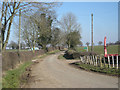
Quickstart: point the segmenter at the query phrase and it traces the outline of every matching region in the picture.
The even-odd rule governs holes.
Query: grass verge
[[[2,79],[2,88],[19,88],[20,86],[20,84],[21,82],[26,83],[20,79],[22,78],[20,78],[22,74],[26,71],[26,68],[30,66],[31,64],[32,66],[32,62],[31,61],[27,61],[29,62],[26,62],[22,64],[17,68],[12,70],[7,71],[6,74]],[[48,52],[45,54],[38,56],[32,59],[40,58],[43,58],[47,56],[48,55],[54,54],[58,52],[59,52],[59,50],[55,50],[55,51]]]
[[[63,54],[60,54],[58,57],[58,59],[65,59],[65,57],[63,57]]]
[[[54,54],[59,52],[61,50],[53,50],[55,51],[48,52],[45,54],[49,55]]]
[[[107,68],[95,66],[87,64],[79,63],[81,62],[77,62],[72,64],[76,65],[80,68],[84,70],[89,71],[97,72],[109,75],[116,76],[120,75],[120,71],[114,68]]]
[[[60,50],[53,50],[55,51],[48,52],[42,55],[40,55],[36,57],[32,58],[34,59],[43,58],[47,56],[48,55],[54,54],[60,52]]]
[[[81,69],[88,71],[96,72],[108,75],[116,76],[120,75],[120,71],[118,68],[118,70],[114,68],[107,68],[95,66],[89,64],[85,64],[81,62],[76,62],[71,64],[72,65],[74,65]],[[62,55],[62,54],[58,56],[58,59],[68,60]],[[75,60],[74,58],[73,60]]]
[[[25,63],[20,65],[18,68],[11,70],[7,71],[6,74],[2,79],[2,87],[5,88],[19,88],[20,86],[21,81],[20,80],[20,76],[24,73],[26,68],[32,64],[32,62],[30,61],[26,62]]]

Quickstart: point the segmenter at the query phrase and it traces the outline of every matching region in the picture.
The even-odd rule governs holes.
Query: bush
[[[78,52],[74,52],[72,55],[72,56],[74,59],[79,58],[80,58],[80,53]]]
[[[72,50],[67,50],[66,53],[70,55],[74,53],[76,51]]]
[[[73,53],[76,51],[72,50],[67,50],[65,53],[64,57],[67,59],[73,59]]]
[[[80,56],[84,57],[82,56],[86,56],[90,55],[88,56],[93,55],[97,55],[97,53],[93,52],[77,52],[73,50],[68,50],[66,51],[64,57],[65,55],[65,58],[69,59],[73,59],[80,58]]]

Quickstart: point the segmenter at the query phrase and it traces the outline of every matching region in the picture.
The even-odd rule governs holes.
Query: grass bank
[[[75,62],[77,63],[72,63],[75,65],[84,70],[89,71],[97,72],[109,75],[116,76],[120,75],[120,71],[118,69],[112,68],[107,68],[95,66],[87,64],[79,63],[81,62]]]
[[[32,58],[34,59],[43,58],[49,55],[54,54],[60,52],[60,50],[53,50],[55,51],[51,51],[39,56]]]
[[[118,70],[114,68],[108,68],[106,65],[106,68],[92,65],[88,64],[85,64],[81,62],[74,62],[76,63],[72,63],[69,65],[73,65],[79,68],[84,70],[89,71],[100,73],[108,75],[116,76],[120,75],[120,71],[118,68]],[[65,60],[67,60],[64,56],[63,54],[62,54],[58,56],[58,59]],[[75,60],[74,58],[73,60]]]
[[[26,68],[32,64],[32,62],[30,61],[26,62],[25,63],[20,65],[18,68],[11,70],[7,71],[6,74],[2,79],[2,87],[5,88],[19,88],[20,86],[21,81],[20,80],[20,76],[24,73]]]
[[[67,59],[62,55],[64,54],[60,54],[58,57],[58,59],[65,59],[63,60]]]
[[[23,79],[22,81],[21,78],[22,74],[26,71],[26,68],[30,66],[31,64],[32,66],[32,62],[31,61],[27,61],[29,62],[26,62],[22,64],[17,68],[12,70],[6,71],[6,73],[4,77],[2,79],[2,88],[20,88],[20,83],[25,83]],[[58,52],[59,52],[59,50],[55,50],[55,51],[48,52],[45,54],[38,56],[32,59],[40,58],[43,58],[47,56],[48,55],[54,54]]]

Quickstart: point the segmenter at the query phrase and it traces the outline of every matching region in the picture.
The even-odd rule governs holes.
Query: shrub
[[[93,55],[97,55],[97,53],[93,52],[77,52],[73,50],[68,50],[66,51],[64,56],[68,59],[73,59],[80,58],[80,56],[84,57],[82,56],[86,56],[90,55],[88,56]]]
[[[67,50],[65,53],[64,57],[68,59],[73,59],[73,53],[76,51],[72,50]]]
[[[78,52],[74,52],[72,55],[72,56],[74,59],[79,58],[80,58],[80,53]]]

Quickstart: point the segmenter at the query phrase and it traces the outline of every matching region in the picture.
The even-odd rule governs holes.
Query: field
[[[109,45],[107,48],[108,55],[109,54],[118,54],[119,53],[120,55],[120,51],[118,51],[119,49],[118,50],[119,46],[120,45]],[[104,54],[104,46],[94,46],[94,52],[98,53],[99,54]],[[84,50],[84,47],[78,47],[75,49],[79,52],[85,52],[87,50]],[[89,45],[88,50],[89,51],[91,51],[91,47]]]

